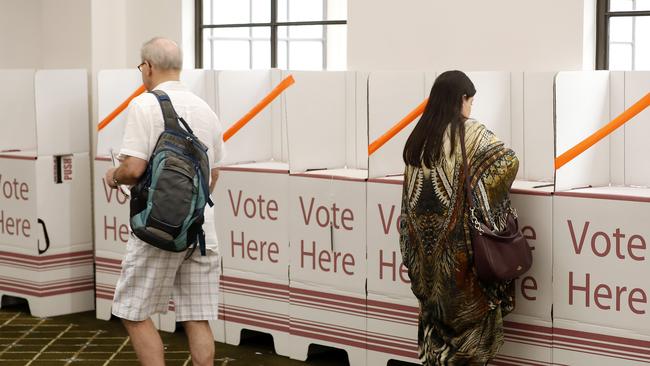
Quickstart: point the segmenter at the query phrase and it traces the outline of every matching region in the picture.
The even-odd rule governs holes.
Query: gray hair
[[[141,51],[141,57],[142,61],[147,61],[161,70],[182,70],[182,51],[174,41],[160,37],[156,37],[143,44]]]

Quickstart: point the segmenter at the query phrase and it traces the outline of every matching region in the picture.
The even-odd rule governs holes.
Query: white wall
[[[380,0],[348,0],[348,69],[395,70],[405,69],[440,70],[455,68],[465,70],[530,71],[579,70],[584,66],[583,44],[596,36],[583,33],[589,26],[584,23],[585,16],[593,12],[594,0],[404,0],[400,1]],[[591,53],[588,57],[594,57],[593,50],[584,53]]]
[[[38,66],[40,62],[40,47],[41,43],[40,39],[41,31],[40,6],[40,1],[10,0],[0,0],[0,68],[4,69],[13,68],[34,68]],[[37,14],[40,16],[33,16]]]
[[[136,67],[140,62],[140,49],[143,43],[156,36],[166,37],[173,40],[183,47],[182,40],[182,2],[185,0],[138,0],[136,1],[127,1],[126,10],[126,18],[127,36],[125,44],[126,50],[126,67]],[[192,67],[194,65],[186,65]]]
[[[40,68],[48,69],[79,68],[90,68],[91,62],[91,19],[90,15],[91,3],[86,0],[41,0],[40,20],[42,27]],[[28,2],[38,2],[32,0]]]
[[[90,3],[86,0],[0,0],[0,51],[2,55],[0,59],[0,69],[20,68],[90,68]]]

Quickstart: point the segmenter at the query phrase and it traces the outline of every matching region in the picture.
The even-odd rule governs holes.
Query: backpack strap
[[[160,90],[154,90],[149,92],[154,94],[158,101],[161,107],[165,126],[165,130],[172,129],[170,130],[182,131],[178,121],[182,123],[185,130],[191,134],[194,133],[184,119],[177,114],[174,108],[168,95],[164,91]]]

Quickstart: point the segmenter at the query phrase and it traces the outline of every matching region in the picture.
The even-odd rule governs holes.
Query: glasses
[[[137,66],[137,68],[141,73],[142,71],[142,66],[148,63],[147,61],[143,61],[142,63]]]

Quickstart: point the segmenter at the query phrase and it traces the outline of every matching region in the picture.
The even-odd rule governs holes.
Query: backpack
[[[164,130],[159,137],[144,174],[131,190],[130,209],[130,223],[132,231],[141,240],[163,250],[175,252],[181,252],[193,247],[188,257],[192,254],[198,243],[201,255],[205,255],[205,235],[202,229],[204,218],[204,210],[206,203],[213,207],[208,188],[209,164],[206,146],[196,137],[184,119],[178,116],[167,94],[159,89],[150,92],[155,95],[161,107],[164,121]],[[183,124],[184,130],[179,124],[179,120]]]

